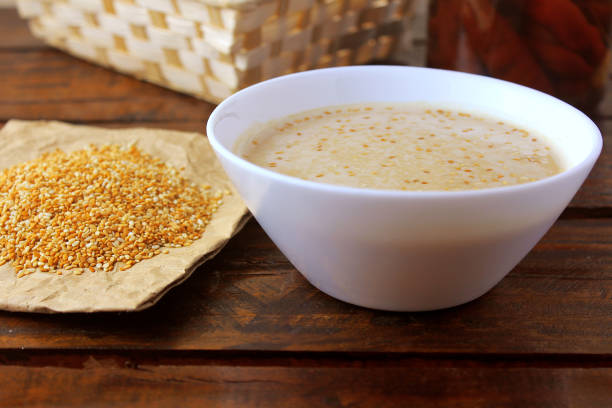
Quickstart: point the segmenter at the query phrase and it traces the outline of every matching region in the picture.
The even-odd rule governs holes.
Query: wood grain
[[[36,48],[41,48],[46,47],[43,42],[33,37],[30,33],[27,25],[18,15],[16,9],[0,9],[0,51],[8,49],[17,49],[26,50]]]
[[[609,391],[612,387],[612,369],[570,369],[451,367],[379,367],[373,368],[291,367],[171,366],[141,366],[136,368],[108,367],[102,362],[91,360],[89,369],[84,370],[54,367],[28,368],[9,366],[0,367],[0,376],[5,379],[0,394],[0,406],[60,406],[64,407],[105,406],[161,407],[172,406],[180,401],[182,407],[218,406],[231,407],[257,406],[268,407],[365,407],[450,406],[458,408],[538,406],[579,408],[610,407]]]
[[[149,310],[137,313],[46,315],[0,312],[0,406],[203,406],[460,407],[612,407],[612,148],[612,81],[608,81],[609,91],[594,117],[604,136],[604,150],[591,175],[561,219],[527,257],[488,294],[463,306],[429,313],[387,313],[360,308],[334,300],[314,288],[294,269],[254,220],[215,258]],[[133,79],[55,51],[32,37],[14,10],[0,10],[0,126],[11,118],[60,120],[110,127],[155,127],[202,132],[213,105]]]
[[[612,217],[612,120],[608,119],[601,119],[596,122],[603,136],[603,147],[602,152],[591,173],[583,185],[570,204],[573,207],[580,207],[594,209],[601,209],[604,214],[608,217]],[[612,113],[612,102],[610,106]]]
[[[42,49],[28,52],[8,51],[0,53],[0,74],[3,78],[2,91],[0,95],[0,119],[5,121],[11,118],[28,119],[51,119],[78,122],[96,123],[110,121],[128,123],[132,122],[183,121],[198,121],[204,124],[212,110],[213,106],[205,102],[118,74],[114,72],[88,63],[54,50]]]
[[[141,313],[50,316],[0,312],[0,349],[56,348],[133,349],[292,351],[427,353],[543,353],[612,354],[612,220],[560,220],[532,252],[496,287],[480,299],[459,307],[429,313],[385,313],[352,306],[330,298],[313,287],[299,274],[253,221],[212,261],[201,268],[185,283],[172,291],[155,306]]]

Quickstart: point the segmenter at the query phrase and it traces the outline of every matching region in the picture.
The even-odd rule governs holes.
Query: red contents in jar
[[[592,109],[602,97],[610,55],[608,37],[612,15],[612,2],[608,0],[435,0],[431,3],[429,26],[428,65],[433,67],[458,70],[492,76],[529,86],[557,96],[583,109]]]

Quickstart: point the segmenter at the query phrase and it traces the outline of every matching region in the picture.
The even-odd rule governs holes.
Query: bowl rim
[[[298,187],[330,193],[367,196],[426,198],[462,198],[468,196],[496,195],[514,194],[521,191],[525,192],[561,182],[574,177],[586,169],[594,165],[602,151],[603,143],[601,132],[595,123],[584,113],[573,106],[553,96],[529,87],[496,78],[481,75],[435,68],[394,65],[358,65],[315,69],[283,75],[254,84],[239,91],[226,98],[213,110],[206,124],[206,131],[209,142],[215,151],[248,171],[279,182],[294,185]],[[436,71],[444,75],[451,75],[458,78],[467,77],[475,77],[493,84],[522,89],[530,93],[538,94],[556,104],[562,104],[566,108],[583,118],[592,128],[593,147],[583,159],[577,163],[552,176],[520,184],[487,188],[445,191],[439,190],[430,190],[424,191],[414,190],[381,189],[354,187],[306,180],[269,170],[244,159],[223,145],[219,140],[214,131],[214,127],[221,118],[224,109],[234,101],[255,90],[277,82],[290,81],[297,77],[323,75],[330,71],[365,70],[399,70],[416,71]]]

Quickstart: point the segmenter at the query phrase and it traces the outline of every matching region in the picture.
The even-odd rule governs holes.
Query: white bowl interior
[[[483,112],[534,131],[549,139],[566,170],[583,161],[601,145],[601,137],[597,128],[584,114],[558,99],[531,89],[507,82],[485,77],[449,71],[409,67],[373,66],[358,66],[317,70],[281,77],[248,88],[225,100],[213,114],[209,122],[209,135],[225,149],[232,151],[239,136],[253,124],[262,123],[306,110],[326,106],[365,102],[418,102],[437,103],[467,111]]]

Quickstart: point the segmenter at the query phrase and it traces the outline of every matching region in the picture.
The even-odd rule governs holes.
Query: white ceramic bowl
[[[399,311],[418,311],[451,307],[479,297],[495,285],[524,257],[556,220],[586,178],[601,151],[602,141],[600,131],[584,114],[567,104],[546,94],[507,82],[481,76],[424,68],[388,66],[356,66],[309,71],[272,79],[247,88],[226,99],[213,112],[207,124],[208,137],[223,166],[258,222],[295,267],[315,286],[327,294],[350,303],[372,308]],[[454,192],[412,192],[350,188],[301,180],[264,169],[242,159],[232,152],[237,138],[252,124],[323,106],[374,101],[421,101],[454,105],[469,110],[486,112],[544,134],[553,142],[566,166],[565,171],[552,177],[521,185],[490,189]]]

